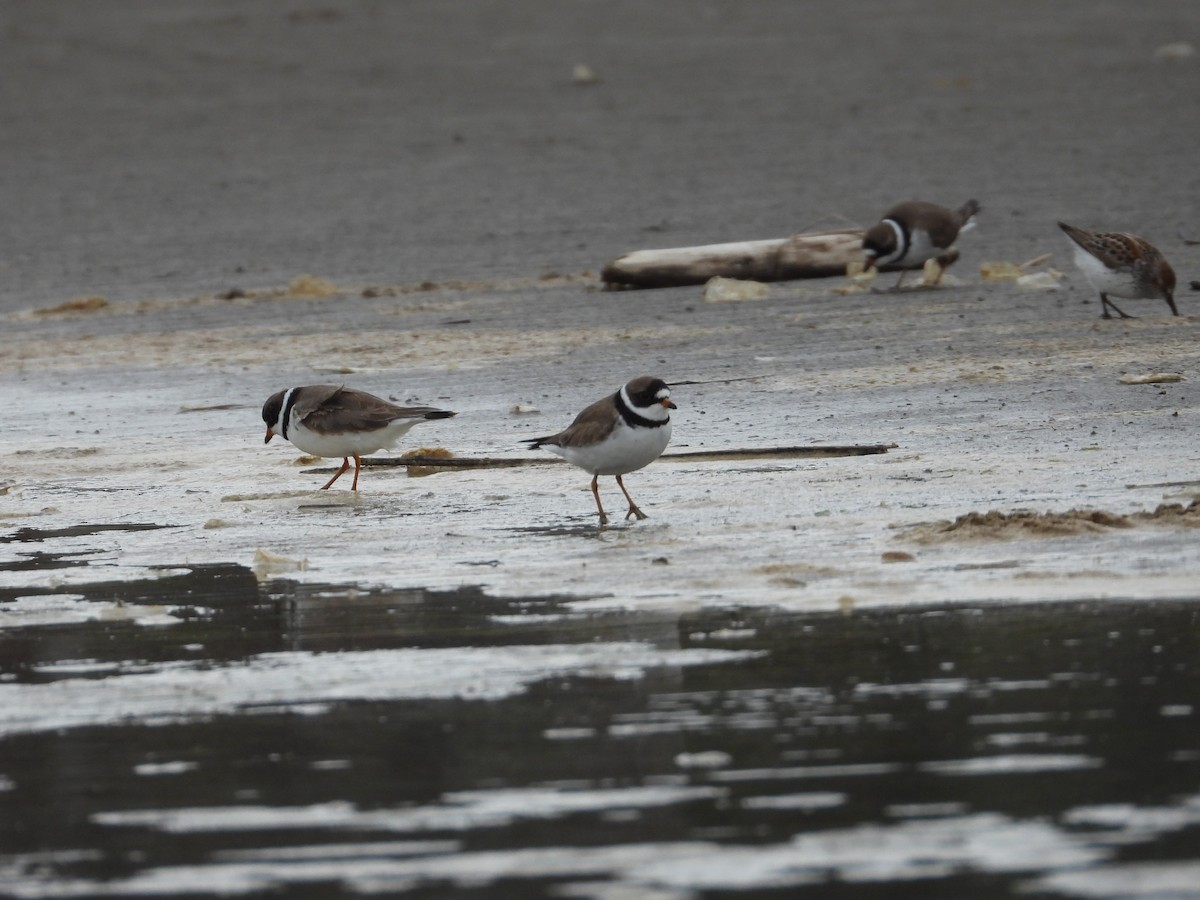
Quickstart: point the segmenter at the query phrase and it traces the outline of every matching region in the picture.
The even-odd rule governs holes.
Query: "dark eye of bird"
[[[653,406],[659,402],[659,394],[666,386],[660,383],[656,385],[652,383],[640,392],[633,398],[636,404],[641,407]]]

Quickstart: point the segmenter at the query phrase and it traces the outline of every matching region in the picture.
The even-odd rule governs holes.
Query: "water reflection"
[[[582,612],[567,598],[491,598],[479,590],[382,592],[282,583],[261,587],[246,569],[204,568],[150,582],[76,586],[79,603],[168,608],[173,626],[107,618],[0,630],[0,897],[209,894],[337,897],[381,892],[414,897],[711,897],[725,895],[843,897],[1189,897],[1200,893],[1200,754],[1197,607],[1184,603],[1104,603],[794,615],[766,609],[710,610],[677,616]],[[38,591],[0,593],[0,606],[37,600]]]

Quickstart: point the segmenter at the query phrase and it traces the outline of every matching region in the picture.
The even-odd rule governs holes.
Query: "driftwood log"
[[[863,230],[855,228],[822,232],[802,233],[785,238],[663,249],[633,251],[617,258],[602,268],[601,281],[612,288],[648,288],[703,284],[713,277],[719,277],[766,282],[844,276],[849,264],[863,262],[862,242]],[[959,256],[956,250],[950,250],[941,261],[947,265]]]
[[[702,284],[715,276],[767,282],[844,275],[850,262],[862,260],[862,229],[846,229],[821,233],[804,233],[785,238],[717,244],[701,246],[636,251],[622,255],[603,268],[601,278],[608,286],[657,287]]]

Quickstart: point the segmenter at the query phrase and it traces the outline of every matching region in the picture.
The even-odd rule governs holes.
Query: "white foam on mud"
[[[19,597],[0,606],[0,630],[26,627],[76,624],[93,621],[129,621],[143,626],[177,625],[181,620],[175,613],[180,607],[161,605],[127,604],[112,602],[89,602],[82,595],[65,593],[58,594],[35,595]]]
[[[45,684],[0,683],[0,736],[77,727],[118,724],[165,724],[214,715],[261,711],[300,711],[336,701],[458,698],[474,700],[495,700],[518,694],[536,680],[565,675],[627,679],[639,678],[648,669],[734,662],[760,655],[754,652],[713,649],[661,650],[642,642],[467,648],[409,649],[326,653],[284,652],[263,654],[228,665],[213,665],[205,661],[178,661],[155,665],[129,663],[122,673],[102,678],[62,678]]]
[[[863,763],[861,764],[827,765],[729,770],[715,771],[709,777],[711,781],[732,782],[858,777],[885,775],[900,770],[901,765],[892,763]]]
[[[1031,893],[1060,893],[1068,896],[1101,900],[1195,900],[1200,897],[1200,861],[1186,860],[1105,864],[1077,871],[1056,872],[1022,883],[1019,889]],[[1061,817],[1061,823],[1072,829],[1080,829],[1096,846],[1112,848],[1148,842],[1169,834],[1200,827],[1200,793],[1182,798],[1178,804],[1143,808],[1132,804],[1108,804],[1080,807],[1070,810]]]
[[[213,893],[236,896],[289,886],[329,882],[351,892],[399,894],[438,882],[479,889],[503,879],[563,878],[564,896],[602,900],[616,896],[689,896],[702,891],[784,889],[833,879],[851,884],[936,878],[967,872],[1027,874],[1023,889],[1083,897],[1158,900],[1196,897],[1200,865],[1193,862],[1109,864],[1114,848],[1191,827],[1200,822],[1200,796],[1190,796],[1176,806],[1143,808],[1122,804],[1077,808],[1058,824],[1042,820],[1019,820],[997,813],[956,814],[957,804],[941,804],[893,809],[904,821],[799,833],[780,843],[743,845],[691,841],[587,847],[560,846],[464,853],[461,842],[445,838],[259,847],[217,851],[207,864],[155,867],[111,881],[57,879],[49,863],[73,859],[69,850],[47,859],[26,854],[0,858],[0,874],[11,897],[60,898],[188,894],[200,883]],[[551,819],[584,812],[631,811],[723,797],[718,789],[680,784],[607,789],[546,786],[451,793],[424,807],[362,809],[343,801],[300,807],[241,806],[163,810],[124,810],[92,816],[98,827],[147,828],[174,833],[326,829],[336,834],[359,830],[423,833],[502,827],[518,820]],[[839,794],[797,794],[831,804]]]
[[[302,861],[344,859],[357,860],[452,853],[460,850],[462,845],[459,840],[397,840],[369,842],[256,848],[232,850],[219,850],[214,853],[214,859],[221,862],[232,861]]]
[[[91,819],[99,825],[144,827],[171,833],[223,832],[324,828],[328,829],[396,832],[459,831],[507,826],[522,820],[553,819],[580,813],[648,808],[698,800],[710,800],[723,796],[724,790],[709,786],[654,786],[609,789],[577,790],[538,787],[447,793],[438,803],[424,806],[362,810],[349,802],[339,801],[300,807],[242,806],[138,810],[96,814]]]
[[[1111,829],[1127,836],[1135,836],[1138,840],[1148,836],[1200,825],[1200,794],[1187,798],[1177,806],[1140,807],[1130,804],[1107,804],[1075,808],[1063,816],[1063,821],[1070,825]]]
[[[566,878],[569,897],[610,897],[615,882],[637,897],[660,891],[676,891],[681,897],[699,891],[780,889],[822,882],[831,877],[846,882],[872,882],[940,877],[962,870],[988,872],[1053,872],[1103,861],[1104,852],[1044,822],[1019,822],[998,814],[981,814],[942,820],[912,821],[799,834],[786,842],[764,845],[728,845],[705,842],[645,843],[595,847],[557,847],[458,853],[435,852],[413,858],[402,845],[395,854],[371,850],[355,858],[307,851],[300,857],[269,847],[232,857],[227,853],[211,864],[153,868],[116,881],[41,882],[34,873],[9,885],[13,896],[24,898],[182,894],[203,883],[210,892],[231,896],[287,885],[332,882],[353,893],[400,893],[437,882],[480,888],[504,879]],[[599,878],[610,883],[588,887]]]
[[[1029,712],[990,714],[977,714],[969,716],[967,721],[971,724],[983,726],[992,725],[1013,725],[1042,723],[1050,721],[1054,718],[1053,714],[1046,712],[1029,711]]]
[[[651,698],[648,709],[614,715],[607,729],[608,736],[628,738],[677,732],[695,732],[718,728],[736,731],[770,730],[781,726],[781,716],[789,710],[813,723],[856,725],[863,720],[858,716],[836,717],[826,712],[834,706],[835,698],[828,689],[805,687],[744,689],[721,692],[718,704],[714,692],[672,693],[656,694]]]
[[[584,740],[596,737],[596,729],[591,727],[561,727],[545,729],[542,736],[548,740]]]
[[[1095,867],[1086,871],[1056,873],[1019,885],[1022,890],[1031,893],[1055,893],[1094,900],[1195,900],[1200,897],[1200,861],[1136,863]]]
[[[746,809],[765,810],[788,810],[811,811],[833,808],[844,804],[847,798],[846,794],[838,792],[811,792],[792,794],[755,796],[742,798],[739,802],[740,806]]]
[[[159,776],[183,774],[198,769],[198,764],[191,761],[167,761],[169,762],[147,763],[140,764],[134,767],[134,772],[141,776]]]
[[[854,694],[862,696],[903,696],[912,695],[936,698],[961,694],[967,691],[972,686],[972,682],[963,678],[945,678],[941,679],[932,679],[911,683],[885,684],[862,683],[854,686]]]
[[[954,776],[1005,775],[1077,770],[1095,768],[1103,766],[1103,759],[1079,754],[1011,754],[955,760],[930,761],[919,764],[918,769],[937,774]]]
[[[114,562],[108,558],[88,556],[89,565],[46,569],[34,568],[0,573],[0,584],[6,587],[18,589],[41,589],[68,590],[73,587],[92,585],[101,580],[105,582],[157,580],[172,576],[189,574],[189,569],[176,567],[166,568],[150,564],[130,565]],[[70,548],[82,546],[83,537],[75,540],[57,539],[52,545]],[[126,533],[123,537],[133,545],[141,536],[155,532]],[[173,563],[180,557],[173,557]]]
[[[932,802],[926,803],[891,804],[884,809],[886,815],[893,818],[935,818],[961,815],[965,813],[968,808],[965,803],[957,802]]]

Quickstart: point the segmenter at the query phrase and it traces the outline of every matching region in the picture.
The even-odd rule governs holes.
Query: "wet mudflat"
[[[1194,3],[861,1],[853,4],[495,0],[310,5],[306,0],[0,4],[7,215],[0,230],[0,897],[329,896],[683,898],[722,896],[1197,898],[1200,894],[1197,651],[1199,370],[1196,220]],[[954,205],[975,196],[984,210],[939,290],[847,292],[847,278],[777,284],[717,303],[697,287],[606,293],[595,273],[629,250],[775,237],[814,227],[864,226],[908,196]],[[281,387],[330,381],[459,412],[405,442],[469,462],[426,478],[381,464],[364,471],[360,493],[317,491],[330,465],[262,439],[261,402]],[[586,404],[642,372],[677,382],[673,453],[626,480],[649,520],[598,530],[586,475],[557,462],[518,466],[522,440],[559,429]],[[1133,302],[1134,320],[1100,321],[1096,295],[1073,268],[1056,219],[1146,235],[1177,267],[1179,318],[1158,301]],[[882,444],[872,456],[756,456],[770,449]],[[981,274],[1042,257],[1033,286]]]
[[[186,896],[639,897],[791,896],[850,897],[1187,897],[1200,881],[1200,739],[1193,724],[1200,687],[1200,613],[1194,603],[1059,603],[796,614],[774,608],[700,609],[681,615],[589,610],[574,597],[502,598],[477,591],[379,590],[258,580],[243,566],[204,566],[150,581],[99,583],[73,589],[79,621],[6,628],[0,637],[0,897]],[[56,595],[22,590],[23,603],[51,605]]]

